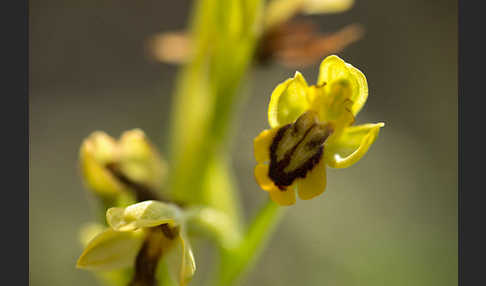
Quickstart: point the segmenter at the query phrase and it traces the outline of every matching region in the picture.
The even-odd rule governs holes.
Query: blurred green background
[[[322,32],[331,32],[350,23],[361,23],[366,30],[365,37],[338,54],[363,71],[369,80],[370,96],[356,123],[385,121],[386,125],[376,142],[362,161],[348,169],[329,171],[327,192],[312,201],[300,201],[288,211],[258,262],[241,285],[374,285],[457,285],[458,272],[457,193],[457,1],[385,1],[358,1],[350,11],[340,14],[307,17],[317,23]],[[125,130],[140,127],[166,154],[170,109],[177,67],[152,61],[146,56],[145,40],[154,33],[185,29],[192,1],[130,0],[93,1],[32,0],[30,4],[30,127],[29,267],[31,285],[97,285],[91,272],[75,269],[75,262],[82,250],[78,238],[79,226],[94,219],[94,200],[83,188],[78,174],[77,159],[81,140],[95,130],[103,130],[117,137]],[[294,70],[275,65],[252,68],[242,94],[247,95],[239,107],[232,145],[234,166],[247,218],[255,213],[257,207],[267,199],[266,193],[260,190],[253,178],[252,139],[267,125],[266,110],[272,89],[280,82],[294,74]],[[310,82],[315,82],[318,68],[317,64],[300,70]],[[200,280],[204,275],[206,251],[196,253],[200,267],[195,279]]]

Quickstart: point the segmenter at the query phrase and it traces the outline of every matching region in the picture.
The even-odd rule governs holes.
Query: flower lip
[[[268,176],[282,192],[298,178],[305,178],[308,172],[314,168],[321,160],[324,149],[323,145],[326,139],[328,138],[332,131],[329,125],[319,123],[317,116],[314,111],[308,111],[303,114],[293,123],[282,126],[278,131],[270,147],[270,163]]]
[[[332,55],[327,57],[321,62],[318,79],[316,85],[308,85],[304,77],[299,73],[276,86],[271,95],[268,111],[268,119],[271,129],[263,130],[253,141],[255,158],[257,162],[254,172],[257,183],[263,190],[268,192],[271,199],[281,205],[291,205],[295,203],[295,195],[297,191],[301,200],[309,200],[324,192],[326,185],[326,167],[339,168],[347,168],[361,159],[366,153],[377,137],[383,123],[369,124],[353,126],[356,116],[367,100],[368,94],[367,80],[363,73],[337,56]]]

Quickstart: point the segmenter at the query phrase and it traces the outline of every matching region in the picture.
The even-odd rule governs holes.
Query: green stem
[[[256,44],[260,36],[262,25],[263,0],[207,0],[196,1],[191,30],[194,52],[194,56],[188,64],[184,66],[178,78],[175,95],[171,131],[171,158],[172,170],[170,188],[176,200],[180,200],[193,204],[201,204],[226,212],[232,224],[241,225],[236,211],[239,207],[234,185],[231,181],[227,153],[227,145],[228,133],[234,116],[235,106],[238,102],[238,90],[248,69],[252,63]],[[281,217],[282,209],[272,201],[268,201],[250,225],[242,241],[236,248],[222,249],[221,267],[216,285],[227,286],[235,282],[243,272],[247,271],[261,252]]]
[[[227,165],[224,161],[227,153],[228,132],[234,117],[235,106],[238,101],[238,89],[251,63],[259,32],[256,28],[261,16],[262,0],[208,0],[204,1],[196,1],[191,30],[194,52],[193,58],[182,69],[178,79],[174,99],[174,112],[171,121],[171,166],[170,188],[174,199],[192,204],[202,204],[221,209],[222,204],[227,209],[239,209],[239,202],[234,187],[225,189],[212,191],[222,193],[218,195],[208,195],[209,191],[206,187],[208,180],[212,180],[212,169]],[[233,213],[235,223],[240,224],[240,219]],[[212,200],[218,198],[218,202]]]
[[[236,249],[224,251],[222,255],[219,279],[215,285],[222,286],[227,286],[238,282],[238,280],[244,273],[248,272],[261,253],[269,239],[275,230],[284,213],[284,209],[272,201],[268,200],[253,220],[241,244]]]

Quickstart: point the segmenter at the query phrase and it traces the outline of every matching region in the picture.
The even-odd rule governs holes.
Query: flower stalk
[[[238,224],[239,222],[238,206],[235,187],[219,191],[220,196],[206,195],[209,191],[204,186],[212,168],[220,168],[228,163],[226,154],[228,130],[233,120],[238,88],[252,60],[255,45],[259,35],[257,22],[261,20],[262,1],[220,0],[196,1],[190,35],[195,51],[191,60],[182,67],[178,79],[174,99],[174,105],[171,123],[171,160],[174,170],[171,180],[171,190],[177,198],[194,204],[201,203],[218,208],[224,207]],[[197,106],[197,109],[187,109],[191,106]],[[231,181],[225,183],[231,186]]]
[[[220,274],[217,281],[213,284],[219,286],[232,285],[236,284],[244,274],[248,272],[261,253],[269,239],[273,234],[278,224],[285,213],[285,209],[281,207],[277,204],[270,200],[267,200],[248,228],[243,240],[237,248],[230,250],[223,251],[221,261]]]

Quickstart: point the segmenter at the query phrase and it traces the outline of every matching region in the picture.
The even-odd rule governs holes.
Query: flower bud
[[[124,191],[126,191],[124,185],[116,179],[116,177],[105,167],[108,165],[117,161],[117,144],[115,140],[104,132],[96,131],[83,141],[80,151],[80,164],[84,185],[98,195],[104,198],[112,198]]]
[[[134,195],[138,188],[149,190],[153,192],[161,190],[167,170],[165,163],[155,148],[148,140],[140,129],[134,129],[123,133],[121,137],[118,141],[105,133],[100,131],[96,131],[83,141],[80,151],[80,164],[83,180],[86,186],[102,198],[117,199],[121,197],[125,197],[129,194]]]
[[[142,130],[138,129],[134,129],[123,133],[119,141],[118,149],[119,153],[119,170],[131,180],[137,183],[142,184],[154,191],[160,191],[163,186],[167,172],[167,167],[160,154],[147,138]]]

